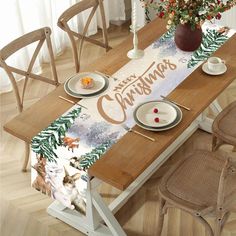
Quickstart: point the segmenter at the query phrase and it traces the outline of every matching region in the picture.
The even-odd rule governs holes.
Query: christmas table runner
[[[86,207],[87,169],[93,164],[115,143],[127,132],[122,126],[123,123],[130,127],[135,125],[132,113],[137,105],[146,101],[160,99],[160,95],[166,96],[173,90],[205,60],[216,50],[230,37],[234,34],[233,30],[227,30],[223,32],[219,26],[205,23],[202,28],[204,33],[203,41],[199,49],[194,52],[184,52],[178,49],[175,44],[173,39],[174,31],[170,30],[146,49],[144,57],[138,60],[132,60],[115,73],[109,81],[109,85],[108,89],[97,97],[81,100],[80,104],[88,108],[88,109],[75,105],[68,111],[33,138],[31,147],[32,151],[31,160],[32,170],[31,174],[32,186],[39,191],[50,196],[59,201],[66,207],[85,213]]]

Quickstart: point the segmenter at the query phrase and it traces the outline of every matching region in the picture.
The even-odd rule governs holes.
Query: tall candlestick
[[[137,21],[136,23],[137,17],[137,11],[136,0],[132,0],[132,12],[131,17],[132,23],[131,30],[133,33],[133,49],[129,51],[128,50],[127,56],[131,59],[138,59],[144,56],[144,51],[139,49],[138,50],[138,45],[137,28]]]
[[[137,26],[136,17],[137,10],[136,9],[136,1],[134,0],[132,2],[133,7],[132,8],[132,30],[135,31],[136,31],[137,27],[135,26]]]

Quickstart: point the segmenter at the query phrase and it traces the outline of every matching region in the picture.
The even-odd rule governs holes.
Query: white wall
[[[227,26],[231,28],[234,28],[236,31],[236,6],[234,6],[234,7],[227,11],[222,14],[222,16],[221,20],[216,20],[215,23],[225,26]]]

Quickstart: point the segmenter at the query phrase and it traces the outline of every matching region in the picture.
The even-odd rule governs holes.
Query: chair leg
[[[106,52],[110,50],[112,48],[109,45],[108,40],[108,36],[106,24],[105,12],[103,2],[102,0],[98,0],[99,2],[99,6],[101,15],[102,23],[102,27],[103,39],[106,51]]]
[[[210,225],[202,216],[198,216],[194,215],[197,220],[204,225],[207,231],[209,236],[214,236],[213,230],[212,229]]]
[[[216,149],[217,143],[217,137],[213,135],[212,138],[212,151],[213,153]]]
[[[228,219],[230,215],[230,212],[227,212],[224,216],[221,223],[221,227],[220,232],[222,232],[224,226]]]
[[[218,150],[218,149],[221,145],[225,144],[225,142],[213,135],[212,142],[212,150],[213,152],[217,150]]]
[[[165,215],[164,208],[163,210],[166,201],[162,198],[160,198],[159,214],[158,221],[158,225],[156,233],[157,236],[160,236],[162,231],[164,220],[164,213]]]
[[[22,172],[26,172],[27,171],[27,167],[29,159],[30,151],[30,145],[29,144],[25,142],[25,156],[23,165],[22,170]]]
[[[215,223],[214,236],[220,236],[222,227],[222,219],[220,219],[216,218]]]

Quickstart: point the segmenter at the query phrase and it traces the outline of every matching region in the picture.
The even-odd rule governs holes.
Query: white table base
[[[97,190],[97,187],[103,182],[95,178],[88,182],[87,197],[87,202],[86,217],[78,212],[70,210],[59,203],[55,201],[47,208],[47,213],[59,219],[77,229],[87,235],[102,236],[110,235],[119,236],[125,236],[126,234],[116,219],[114,215],[128,200],[156,171],[190,136],[199,128],[207,132],[211,133],[211,128],[213,120],[207,117],[204,112],[192,122],[192,123],[170,146],[126,189],[108,206],[105,204]],[[214,113],[218,113],[222,110],[216,100],[210,105],[210,107]]]

